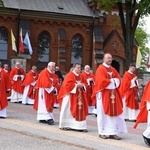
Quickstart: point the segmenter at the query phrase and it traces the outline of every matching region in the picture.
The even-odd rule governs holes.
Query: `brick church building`
[[[121,76],[124,72],[125,55],[122,36],[121,29],[117,27],[113,22],[112,24],[112,19],[119,19],[118,12],[114,9],[111,13],[104,12],[104,9],[96,9],[90,2],[86,2],[86,0],[10,0],[3,0],[5,7],[0,9],[0,61],[9,63],[13,61],[10,60],[19,59],[20,55],[25,61],[25,67],[26,71],[30,70],[32,65],[37,65],[39,71],[47,66],[48,61],[54,61],[60,68],[63,73],[67,73],[70,69],[71,65],[76,62],[81,63],[83,67],[85,65],[90,65],[94,73],[98,65],[102,63],[102,58],[104,53],[108,52],[112,54],[114,59],[112,65],[120,72]],[[30,39],[33,51],[33,55],[30,55],[27,48],[25,46],[25,52],[19,55],[19,36],[21,27],[22,29],[23,39],[27,31],[28,32]],[[11,34],[11,30],[13,31],[16,41],[18,52],[12,51]],[[136,43],[133,50],[134,58],[135,58],[137,48]]]

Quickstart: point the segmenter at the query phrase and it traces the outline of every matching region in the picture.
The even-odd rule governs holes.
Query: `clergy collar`
[[[78,74],[73,70],[72,72],[77,76],[79,76],[79,74]]]
[[[104,61],[103,65],[108,68],[112,67],[111,66],[106,64]]]
[[[8,72],[8,70],[4,69],[5,72]]]
[[[86,74],[90,74],[90,72],[87,72],[85,71]]]
[[[31,70],[34,74],[36,72],[32,70]]]
[[[130,74],[134,74],[129,70],[128,71]]]
[[[49,68],[46,69],[51,73],[52,73],[52,70],[51,72]]]

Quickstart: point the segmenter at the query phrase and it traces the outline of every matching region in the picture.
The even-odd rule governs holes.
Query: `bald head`
[[[33,72],[37,72],[37,66],[33,65],[35,66],[32,66],[32,70]]]
[[[15,66],[16,68],[20,68],[20,62],[16,62]]]
[[[112,55],[108,53],[107,52],[104,56],[103,60],[105,64],[106,63],[107,65],[111,65],[112,61]]]
[[[55,67],[56,71],[59,71],[59,67],[57,66]]]

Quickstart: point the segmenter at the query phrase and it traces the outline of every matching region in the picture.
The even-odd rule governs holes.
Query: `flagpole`
[[[18,40],[16,41],[18,41],[17,45],[18,49],[18,53],[16,53],[20,55],[19,45],[20,33],[20,8],[18,11],[18,25],[17,32]]]

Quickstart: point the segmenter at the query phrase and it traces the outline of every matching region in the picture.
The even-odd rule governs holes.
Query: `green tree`
[[[142,21],[141,19],[135,33],[135,37],[140,47],[141,55],[142,53],[142,58],[140,70],[143,71],[145,71],[147,67],[147,59],[150,52],[150,48],[147,47],[147,44],[150,39],[150,35],[146,32],[145,24],[145,20],[142,19]]]
[[[0,7],[4,7],[3,0],[0,0]]]
[[[124,44],[126,58],[125,65],[127,69],[129,65],[133,60],[133,43],[135,36],[135,32],[138,25],[139,19],[145,15],[148,15],[150,12],[150,5],[149,0],[139,0],[141,1],[133,0],[92,0],[100,7],[104,7],[106,11],[111,11],[114,6],[118,9],[120,21],[123,36]],[[126,17],[124,17],[124,12],[125,14]]]

